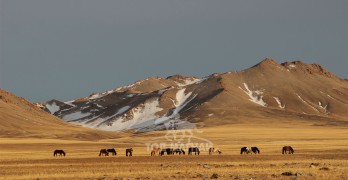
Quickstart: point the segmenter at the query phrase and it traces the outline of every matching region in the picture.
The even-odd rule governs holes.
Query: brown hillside
[[[324,119],[326,124],[337,125],[347,124],[348,112],[348,81],[339,78],[318,64],[307,64],[300,61],[279,63],[273,59],[267,58],[254,66],[239,72],[215,73],[204,78],[188,77],[176,75],[165,78],[149,78],[138,81],[131,85],[102,93],[94,94],[87,98],[65,102],[56,102],[50,101],[42,107],[47,111],[68,121],[77,123],[87,127],[109,130],[143,129],[152,130],[163,129],[166,122],[175,119],[185,120],[207,126],[241,123],[254,123],[259,122],[272,124],[273,120],[307,120],[314,124],[322,124]],[[58,107],[57,111],[49,111],[53,107]]]
[[[11,137],[30,137],[47,138],[70,139],[93,140],[118,137],[119,135],[109,132],[105,132],[97,130],[84,128],[68,123],[56,117],[49,114],[31,103],[23,98],[18,97],[4,90],[0,89],[0,138]]]

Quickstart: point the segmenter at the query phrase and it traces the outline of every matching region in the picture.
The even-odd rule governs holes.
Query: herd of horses
[[[173,149],[175,148],[163,148],[165,149],[157,148],[153,148],[151,152],[151,156],[155,156],[157,155],[162,156],[166,154],[169,155],[179,154],[180,155],[185,155],[185,151],[181,148]],[[252,153],[256,154],[260,154],[260,151],[258,147],[242,147],[240,153],[241,155],[246,154],[252,154]],[[110,153],[112,156],[116,156],[117,154],[116,150],[113,148],[109,149],[101,149],[99,153],[99,156],[109,156]],[[200,155],[200,151],[198,147],[190,147],[188,150],[188,155],[196,155]],[[290,146],[284,146],[282,149],[282,154],[292,154],[294,153],[294,149]],[[212,155],[213,153],[217,153],[221,156],[222,152],[219,148],[210,147],[208,153],[209,151],[209,155]],[[62,150],[55,150],[53,154],[53,156],[66,156],[66,153]],[[133,156],[133,149],[131,148],[127,148],[126,151],[126,156]]]
[[[117,154],[116,150],[113,148],[111,149],[101,149],[99,153],[99,156],[109,156],[110,152],[112,156],[116,156]],[[126,156],[132,156],[133,154],[133,149],[131,148],[127,148],[126,151]]]

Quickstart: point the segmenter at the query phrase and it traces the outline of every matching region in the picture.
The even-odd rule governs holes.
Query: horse
[[[107,152],[112,154],[113,156],[117,155],[117,153],[115,149],[113,148],[111,149],[107,149]]]
[[[166,151],[167,150],[163,149],[160,151],[160,156],[163,156]]]
[[[255,154],[260,154],[260,150],[256,147],[251,147],[251,151]]]
[[[209,148],[209,155],[213,154],[211,153],[217,153],[215,152],[219,153],[220,156],[222,152],[217,148],[211,148],[213,147]]]
[[[132,148],[128,148],[127,150],[126,148],[126,156],[132,156],[133,150]]]
[[[260,150],[256,147],[242,147],[241,150],[240,154],[248,154],[252,153],[256,154],[260,154]]]
[[[64,156],[65,158],[66,154],[63,150],[55,150],[53,154],[53,156],[58,156],[59,153],[59,156]]]
[[[99,155],[100,156],[105,155],[103,156],[108,156],[109,154],[107,150],[108,149],[101,149]]]
[[[179,149],[174,149],[173,153],[181,155],[181,154],[185,155],[185,151],[182,149],[177,148]]]
[[[240,154],[242,155],[243,154],[247,154],[251,153],[251,148],[247,147],[242,147],[241,150]]]
[[[174,149],[172,148],[165,148],[167,149],[162,149],[160,153],[161,156],[165,155],[163,154],[166,153],[168,155],[174,155]]]
[[[282,149],[282,154],[287,154],[287,151],[289,154],[293,154],[294,152],[293,148],[290,146],[284,146]]]
[[[196,153],[194,154],[197,155],[198,154],[199,156],[200,152],[199,148],[195,147],[190,147],[188,150],[188,155],[192,155],[192,152]]]
[[[151,152],[151,156],[155,156],[156,154],[161,155],[160,150],[161,152],[161,148],[153,148]]]

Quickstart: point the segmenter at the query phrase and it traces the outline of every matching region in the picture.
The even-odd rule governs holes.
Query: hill
[[[28,101],[23,98],[18,97],[4,90],[0,89],[0,138],[17,138],[21,137],[30,138],[43,138],[66,139],[95,140],[107,138],[113,138],[121,136],[119,133],[117,134],[110,132],[101,131],[93,129],[86,128],[68,123],[44,111],[40,108]]]
[[[150,131],[168,128],[168,123],[174,119],[178,121],[180,128],[191,128],[197,126],[211,126],[240,123],[251,123],[251,124],[280,122],[284,120],[310,121],[314,125],[346,125],[348,114],[348,81],[339,78],[318,64],[307,64],[300,61],[288,62],[279,64],[275,60],[267,58],[254,66],[245,70],[238,72],[215,73],[203,78],[187,77],[176,75],[165,78],[153,77],[138,81],[133,84],[101,93],[94,93],[89,96],[66,102],[52,100],[38,105],[48,112],[69,122],[99,129],[114,131],[133,129],[140,131]]]

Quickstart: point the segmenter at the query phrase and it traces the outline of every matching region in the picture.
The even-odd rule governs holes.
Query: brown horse
[[[212,148],[214,147],[210,148],[209,149],[209,155],[213,155],[212,154],[217,152],[217,154],[218,152],[220,156],[222,153],[218,148]]]
[[[133,150],[132,148],[128,148],[127,150],[126,148],[126,156],[132,156]]]
[[[66,156],[66,153],[62,150],[55,150],[53,154],[53,156],[58,156],[59,153],[59,156]]]
[[[173,152],[173,154],[177,154],[181,155],[181,154],[185,155],[185,151],[182,149],[176,148],[178,149],[174,149]]]
[[[251,153],[251,148],[247,147],[242,147],[240,152],[241,156],[243,154],[247,154]]]
[[[101,149],[99,155],[100,156],[105,155],[103,156],[108,156],[109,154],[107,150],[108,149]]]
[[[256,154],[260,154],[260,150],[256,147],[242,147],[241,150],[240,154],[252,154],[252,153]]]
[[[195,154],[195,155],[199,155],[200,153],[200,151],[198,147],[190,147],[188,150],[188,155],[192,155],[193,151]]]
[[[260,154],[260,150],[256,147],[251,147],[251,151],[255,154]]]
[[[117,153],[115,149],[113,148],[111,149],[107,149],[107,152],[112,154],[113,156],[117,155]]]
[[[155,156],[156,154],[161,155],[160,153],[161,149],[162,148],[153,148],[153,150],[151,152],[151,156]]]
[[[290,146],[284,146],[282,149],[282,154],[287,154],[288,151],[288,154],[293,154],[294,152],[293,148]]]

